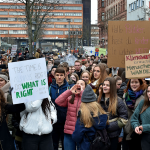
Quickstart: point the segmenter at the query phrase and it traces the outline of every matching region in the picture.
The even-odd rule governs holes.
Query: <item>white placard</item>
[[[46,98],[49,96],[48,89],[47,73],[46,64],[45,58],[38,58],[40,59],[35,59],[24,61],[15,62],[11,63],[8,64],[10,80],[11,87],[13,87],[12,94],[13,104],[25,103],[26,102],[33,101],[41,99]]]

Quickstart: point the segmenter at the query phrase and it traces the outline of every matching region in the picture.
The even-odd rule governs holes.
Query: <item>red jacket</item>
[[[83,92],[82,92],[79,94],[75,95],[74,104],[72,104],[69,102],[72,96],[72,92],[69,90],[66,91],[59,96],[55,101],[56,104],[63,107],[68,107],[67,112],[66,120],[64,128],[64,133],[70,134],[74,134],[73,133],[75,129],[75,123],[76,125],[78,111],[81,103],[81,97]]]

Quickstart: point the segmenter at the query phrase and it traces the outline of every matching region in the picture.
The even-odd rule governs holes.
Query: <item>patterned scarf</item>
[[[129,88],[125,95],[125,99],[127,107],[132,110],[134,110],[135,103],[137,98],[141,96],[142,95],[144,91],[142,90],[135,92],[130,89]]]

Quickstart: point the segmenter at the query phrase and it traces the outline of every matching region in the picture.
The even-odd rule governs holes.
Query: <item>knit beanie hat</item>
[[[92,87],[89,85],[87,85],[82,95],[81,100],[82,102],[87,103],[96,101],[96,97],[94,92],[93,91]]]

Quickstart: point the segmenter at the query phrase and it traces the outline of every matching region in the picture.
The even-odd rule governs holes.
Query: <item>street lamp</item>
[[[69,24],[68,37],[68,51],[70,54],[70,25],[71,19],[67,19],[67,20]]]

